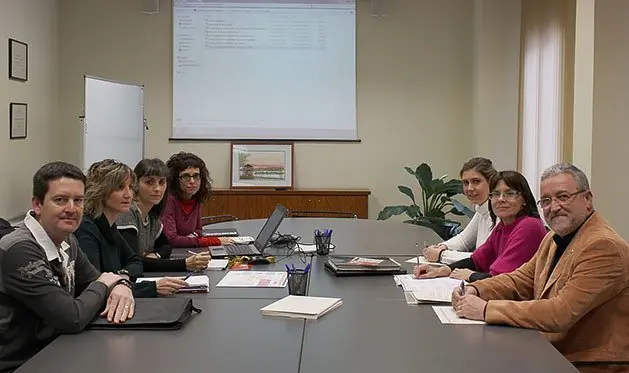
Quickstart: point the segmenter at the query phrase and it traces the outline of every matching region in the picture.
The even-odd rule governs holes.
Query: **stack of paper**
[[[226,259],[213,259],[209,261],[207,269],[210,270],[222,270],[226,268],[230,260]]]
[[[268,316],[274,316],[295,318],[316,319],[325,314],[341,306],[342,302],[341,298],[312,297],[308,296],[298,296],[290,295],[260,309],[263,315]]]
[[[447,277],[427,279],[417,279],[412,275],[398,275],[393,278],[398,285],[402,286],[408,303],[414,305],[413,298],[419,303],[450,303],[453,290],[460,286],[461,281]]]
[[[219,287],[272,287],[281,288],[286,286],[287,280],[287,272],[256,271],[229,271],[216,286]]]
[[[192,276],[187,279],[186,282],[188,286],[180,289],[179,292],[181,293],[204,292],[209,292],[210,285],[209,282],[209,278],[204,275],[199,276]],[[144,277],[136,279],[136,283],[147,281],[158,281],[164,277]]]

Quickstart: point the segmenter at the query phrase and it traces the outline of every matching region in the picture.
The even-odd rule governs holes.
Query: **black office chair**
[[[289,211],[288,217],[300,218],[301,217],[312,217],[333,218],[350,218],[357,219],[358,217],[356,213],[349,212],[333,211],[314,211],[299,210],[295,211]]]
[[[240,220],[236,216],[228,214],[223,215],[205,216],[201,218],[203,226],[213,224],[232,221],[235,221]]]

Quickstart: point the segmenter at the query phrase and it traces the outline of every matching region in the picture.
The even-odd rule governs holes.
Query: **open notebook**
[[[274,316],[295,318],[316,319],[325,314],[341,306],[342,302],[341,298],[312,297],[308,296],[298,296],[290,295],[260,309],[263,315],[268,316]]]
[[[209,288],[210,286],[208,277],[204,275],[194,276],[189,277],[186,281],[189,286],[179,290],[179,293],[204,292],[209,292]],[[164,277],[144,277],[136,279],[136,283],[147,281],[158,281]]]

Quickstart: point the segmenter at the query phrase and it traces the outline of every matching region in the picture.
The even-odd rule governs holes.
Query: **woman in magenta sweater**
[[[168,184],[169,194],[167,198],[166,206],[161,216],[164,233],[173,247],[203,247],[219,245],[233,242],[230,238],[202,237],[202,204],[209,199],[211,190],[211,181],[208,170],[203,160],[192,153],[181,152],[171,156],[166,164],[169,170]]]
[[[486,242],[473,252],[470,258],[464,259],[445,266],[436,268],[425,264],[415,266],[414,273],[417,278],[452,277],[470,282],[504,273],[510,273],[532,258],[547,232],[544,226],[537,209],[535,199],[524,176],[514,171],[503,171],[498,173],[490,180],[489,209],[494,228]],[[497,217],[501,221],[496,224]]]

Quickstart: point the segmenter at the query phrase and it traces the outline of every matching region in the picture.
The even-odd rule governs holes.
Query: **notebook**
[[[208,277],[204,275],[198,276],[191,276],[185,281],[190,285],[179,290],[179,293],[190,293],[209,292],[209,288],[210,286]],[[158,281],[164,277],[144,277],[136,279],[136,283],[148,281]]]
[[[229,262],[229,260],[225,259],[213,259],[209,261],[207,269],[210,270],[223,270],[228,266]]]
[[[308,296],[300,296],[290,295],[266,306],[261,309],[263,316],[269,316],[310,319],[317,319],[323,315],[341,306],[342,302],[341,298],[314,297]]]

